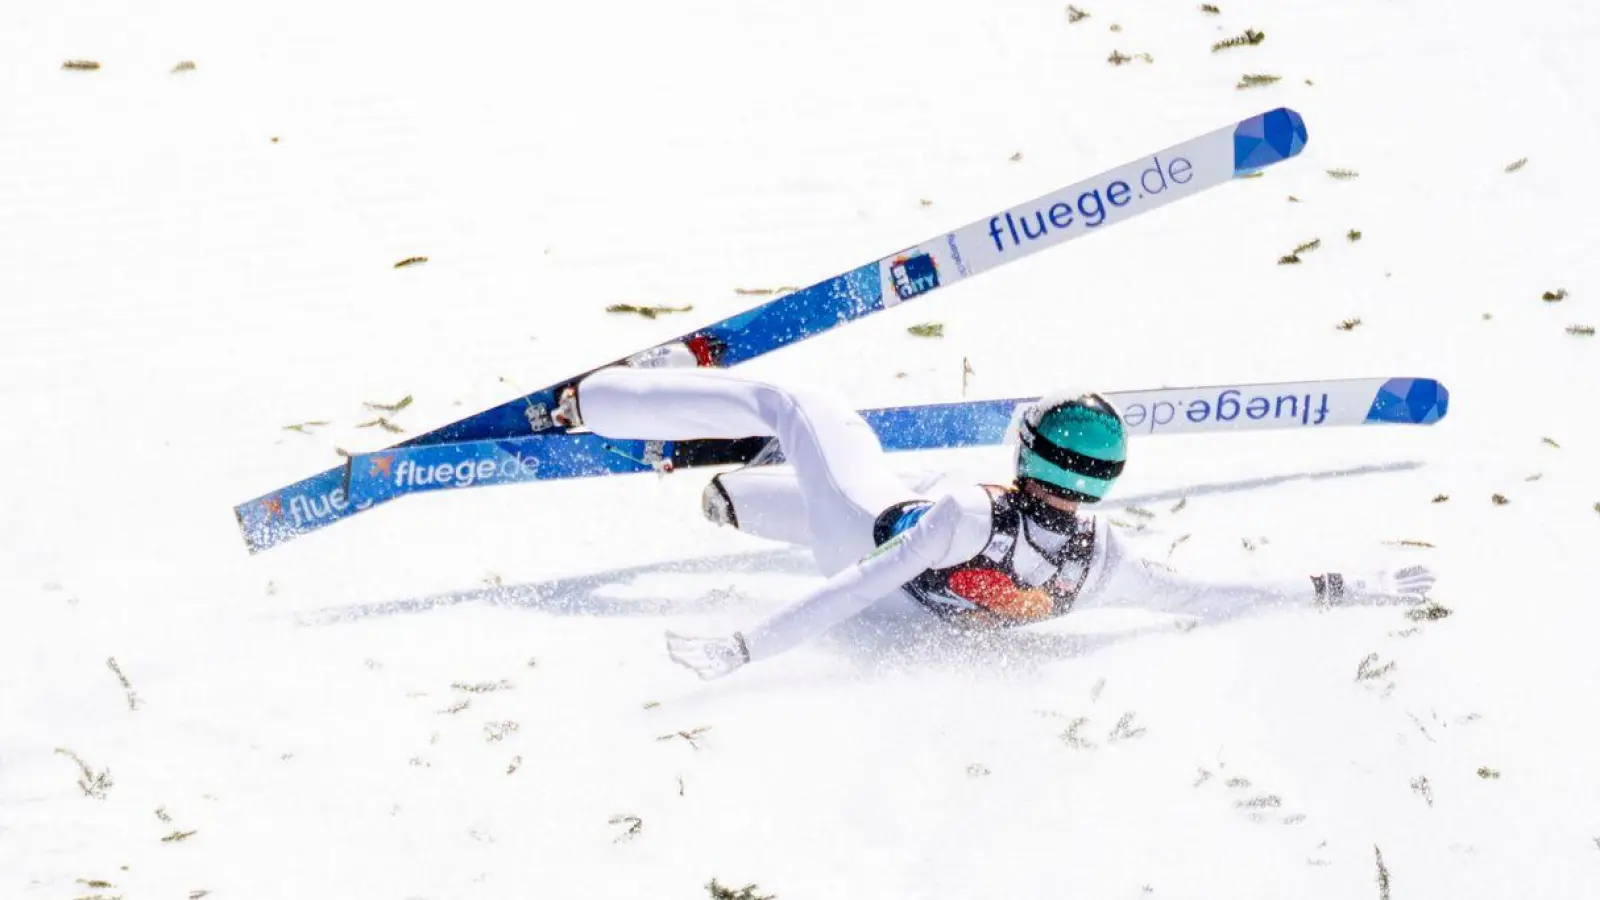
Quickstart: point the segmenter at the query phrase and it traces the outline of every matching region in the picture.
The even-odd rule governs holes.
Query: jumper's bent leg
[[[872,526],[880,511],[910,496],[910,492],[889,468],[876,435],[859,415],[830,397],[806,391],[794,391],[716,371],[611,368],[594,373],[578,385],[578,404],[583,423],[597,433],[614,437],[671,440],[776,436],[794,475],[794,488],[784,488],[773,476],[756,519],[768,520],[756,532],[791,540],[801,536],[797,526],[772,524],[775,519],[803,514],[805,536],[825,574],[837,573],[873,548]]]

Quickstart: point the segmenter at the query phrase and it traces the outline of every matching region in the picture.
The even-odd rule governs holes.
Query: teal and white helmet
[[[1122,418],[1114,406],[1098,393],[1077,394],[1068,392],[1042,398],[1025,411],[1019,423],[1016,474],[1019,484],[1026,480],[1037,482],[1046,492],[1066,499],[1092,504],[1104,498],[1123,469],[1126,458],[1126,434]]]

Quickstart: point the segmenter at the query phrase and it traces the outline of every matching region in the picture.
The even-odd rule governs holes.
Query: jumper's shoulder
[[[894,545],[910,545],[907,549],[932,569],[949,568],[968,561],[983,551],[994,534],[996,502],[982,485],[953,483],[944,485],[941,491],[892,507],[880,516],[875,526],[875,538],[879,554],[886,552]]]

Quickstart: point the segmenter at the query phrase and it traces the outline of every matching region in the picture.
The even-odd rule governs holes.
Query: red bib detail
[[[1046,617],[1051,612],[1052,602],[1048,593],[1040,589],[1019,589],[1008,574],[1000,570],[972,568],[958,570],[950,573],[947,584],[950,591],[960,597],[1008,618],[1029,620]]]

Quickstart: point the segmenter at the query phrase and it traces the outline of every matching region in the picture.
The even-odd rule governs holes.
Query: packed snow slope
[[[1579,898],[1600,896],[1600,736],[1594,560],[1600,541],[1600,340],[1567,329],[1600,323],[1596,5],[1580,1],[1300,3],[1080,3],[949,0],[511,4],[14,0],[0,12],[0,897],[293,898],[705,897],[710,880],[783,898]],[[805,284],[1277,104],[1305,114],[1312,140],[1301,158],[748,365],[750,373],[832,389],[860,406],[960,398],[966,359],[969,396],[1347,376],[1434,375],[1453,388],[1452,415],[1436,428],[1140,440],[1118,495],[1152,515],[1108,509],[1146,553],[1198,574],[1281,575],[1424,562],[1438,569],[1446,619],[1416,623],[1395,610],[1284,613],[1214,628],[1092,616],[981,643],[830,640],[706,685],[665,659],[662,630],[718,634],[750,624],[816,582],[804,556],[700,521],[695,473],[463,491],[402,501],[251,559],[241,545],[230,506],[390,440],[362,403],[416,399],[392,421],[414,434],[747,306],[743,290]],[[1009,460],[999,448],[902,459],[1004,479]],[[694,305],[654,320],[605,313],[614,303]],[[942,340],[908,335],[919,322],[943,322]],[[1211,52],[1250,28],[1262,43]],[[1238,89],[1246,73],[1282,79]]]

